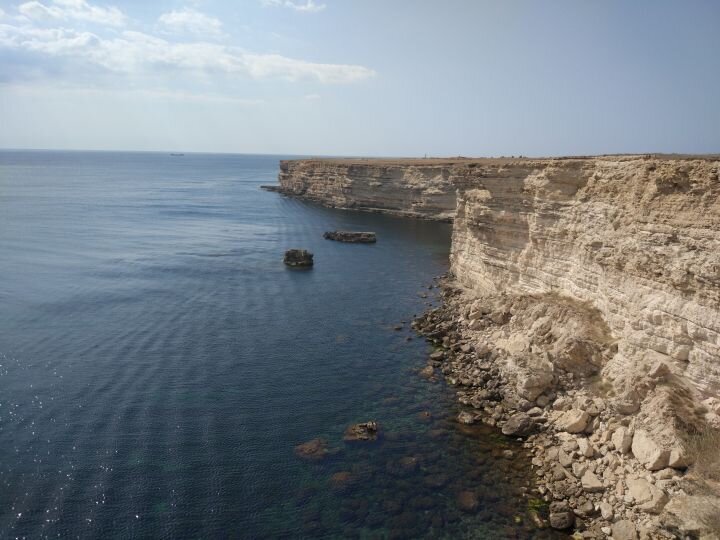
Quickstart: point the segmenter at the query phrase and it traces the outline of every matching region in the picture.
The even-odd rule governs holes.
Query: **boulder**
[[[639,410],[641,400],[637,391],[633,390],[629,390],[615,400],[614,404],[617,411],[622,414],[627,415],[633,414]]]
[[[470,491],[462,491],[457,494],[456,501],[457,507],[461,510],[465,512],[471,513],[476,511],[479,505],[479,501],[478,497],[474,492]]]
[[[564,412],[555,420],[555,426],[557,430],[572,433],[582,433],[586,428],[590,419],[590,415],[586,412],[578,409],[571,409]]]
[[[652,494],[650,490],[651,484],[643,478],[628,478],[626,481],[629,495],[632,496],[636,504],[640,504],[652,500]]]
[[[431,364],[426,366],[418,372],[421,377],[429,380],[434,378],[434,368]]]
[[[581,479],[581,482],[583,490],[589,493],[601,492],[605,489],[603,484],[600,480],[594,473],[589,470],[586,470]]]
[[[309,267],[313,266],[313,254],[307,250],[301,249],[290,249],[285,252],[283,261],[287,266],[294,267]]]
[[[530,401],[537,399],[545,390],[549,388],[553,381],[553,374],[549,371],[541,369],[529,371],[524,371],[518,375],[517,384],[517,391],[520,396]]]
[[[550,513],[549,517],[549,521],[552,528],[559,530],[563,530],[568,529],[574,525],[575,518],[573,513],[569,511]]]
[[[652,497],[651,500],[639,506],[642,511],[653,514],[660,514],[669,501],[669,498],[665,491],[658,487],[651,484],[650,489]]]
[[[551,527],[555,529],[562,530],[567,529],[573,526],[575,522],[575,517],[568,504],[567,501],[556,501],[550,504],[550,510],[549,519]]]
[[[457,421],[462,424],[469,425],[473,424],[475,421],[475,416],[472,414],[466,411],[461,411],[458,415],[457,417]]]
[[[328,231],[323,234],[323,238],[330,240],[349,243],[374,243],[377,241],[375,232],[362,232],[340,231]]]
[[[627,427],[621,426],[614,431],[611,439],[616,449],[622,453],[625,454],[629,452],[631,448],[633,438]]]
[[[379,425],[374,421],[368,421],[368,422],[351,425],[345,431],[343,439],[350,442],[355,441],[376,441],[379,435]]]
[[[668,466],[677,469],[684,469],[691,465],[694,461],[688,450],[679,442],[675,447],[671,449],[668,461]]]
[[[614,515],[614,511],[613,507],[609,502],[604,501],[599,504],[599,508],[602,518],[607,521],[611,521]]]
[[[508,421],[502,426],[502,434],[509,436],[524,437],[532,434],[535,429],[535,422],[531,417],[524,413],[516,413],[508,419]]]
[[[587,457],[591,457],[595,454],[595,450],[593,446],[587,438],[580,438],[577,440],[578,448],[578,452],[583,456]]]
[[[636,528],[632,521],[628,520],[620,520],[612,525],[612,534],[613,540],[637,540],[638,537]]]
[[[662,447],[651,438],[648,432],[641,429],[637,429],[634,435],[631,447],[633,455],[649,470],[659,470],[668,466],[670,456],[670,452]]]

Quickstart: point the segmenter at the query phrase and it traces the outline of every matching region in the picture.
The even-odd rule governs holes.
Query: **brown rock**
[[[313,460],[323,460],[329,453],[327,440],[320,438],[318,438],[299,445],[295,447],[295,454],[304,459]]]
[[[379,425],[374,421],[369,421],[363,423],[355,424],[348,427],[345,432],[343,439],[346,441],[374,441],[378,439],[379,433]]]
[[[283,261],[285,265],[292,267],[309,267],[313,266],[313,254],[307,250],[301,249],[291,249],[287,251],[286,250]]]
[[[636,528],[632,521],[628,520],[620,520],[612,525],[612,534],[613,540],[637,540],[638,537]]]
[[[457,494],[456,501],[457,507],[461,510],[465,512],[471,513],[476,511],[479,505],[479,500],[477,496],[474,492],[470,491],[462,491]]]

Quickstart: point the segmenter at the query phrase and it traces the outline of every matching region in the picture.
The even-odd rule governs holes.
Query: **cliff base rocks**
[[[412,325],[436,347],[428,365],[438,364],[448,383],[456,388],[458,401],[464,408],[457,420],[463,424],[467,418],[500,428],[506,436],[521,437],[532,455],[537,484],[530,496],[544,499],[550,508],[548,525],[558,529],[574,528],[582,538],[717,538],[720,521],[719,490],[709,481],[707,472],[720,464],[720,457],[713,458],[709,432],[720,442],[720,433],[709,427],[682,380],[675,379],[662,367],[648,371],[638,384],[640,399],[636,411],[624,412],[622,389],[607,373],[607,366],[617,349],[609,329],[593,306],[554,294],[547,295],[499,294],[479,298],[450,279],[443,284],[443,305],[418,318]],[[702,432],[706,448],[693,443]]]

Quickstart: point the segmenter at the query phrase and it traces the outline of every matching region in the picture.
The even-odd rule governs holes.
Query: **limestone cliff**
[[[718,178],[719,161],[700,159],[658,159],[622,157],[541,161],[523,161],[500,166],[456,168],[451,179],[458,188],[458,207],[453,236],[452,269],[460,282],[482,293],[507,292],[543,293],[554,292],[591,303],[602,314],[619,346],[614,362],[619,370],[630,359],[666,357],[689,379],[700,393],[716,395],[720,392],[720,182]]]
[[[357,210],[381,212],[411,217],[447,221],[451,220],[455,210],[455,188],[448,182],[449,168],[445,162],[432,160],[401,163],[377,160],[292,160],[280,162],[280,191],[286,194],[334,207]]]
[[[540,433],[528,439],[545,499],[551,502],[551,525],[560,529],[583,522],[603,537],[625,527],[640,530],[704,536],[699,532],[720,528],[717,522],[720,464],[716,448],[720,434],[720,156],[603,156],[586,158],[442,160],[317,160],[282,162],[281,191],[337,207],[381,211],[433,219],[454,218],[451,258],[452,281],[443,308],[429,312],[415,325],[442,349],[424,372],[431,377],[438,364],[449,382],[458,387],[458,401],[472,410],[461,413],[463,424],[479,419],[502,428],[505,434],[526,436],[534,425]],[[712,489],[706,501],[704,491],[688,487],[704,479]]]
[[[453,273],[462,284],[479,294],[502,293],[556,293],[589,303],[599,311],[617,341],[618,353],[613,362],[619,370],[628,361],[656,360],[656,353],[667,357],[703,396],[720,394],[720,189],[718,157],[607,156],[584,158],[536,159],[442,159],[418,160],[320,159],[281,161],[279,179],[281,192],[334,207],[382,212],[432,219],[452,219],[456,214],[451,261]]]

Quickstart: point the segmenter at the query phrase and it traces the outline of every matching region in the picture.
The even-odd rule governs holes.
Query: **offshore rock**
[[[379,425],[374,421],[367,421],[369,422],[355,424],[348,427],[345,432],[343,439],[346,441],[374,441],[378,439],[379,433]]]
[[[329,231],[322,234],[325,239],[349,243],[375,243],[377,240],[375,232],[361,232],[339,231]]]
[[[301,249],[291,249],[287,251],[286,250],[283,261],[285,265],[292,267],[309,267],[313,266],[313,254],[307,250]]]

